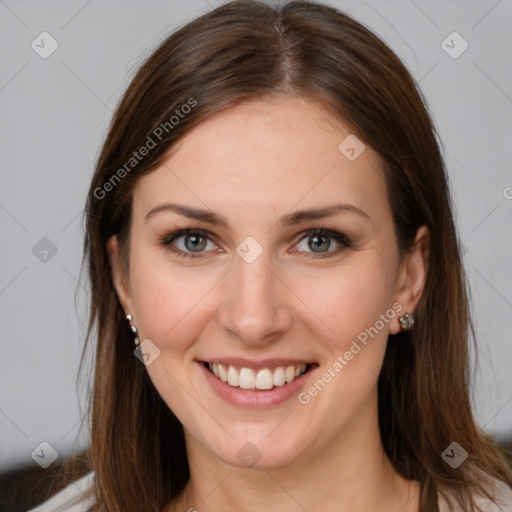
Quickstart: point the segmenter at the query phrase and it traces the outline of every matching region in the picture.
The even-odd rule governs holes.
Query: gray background
[[[81,214],[92,170],[115,105],[138,65],[151,49],[176,27],[222,3],[211,0],[171,1],[0,1],[1,66],[0,71],[0,215],[1,237],[0,266],[0,308],[2,356],[0,360],[0,470],[19,465],[36,466],[30,455],[43,440],[50,443],[62,458],[77,438],[77,446],[83,446],[88,432],[78,437],[80,418],[78,399],[76,377],[86,326],[87,282],[80,278],[82,235]],[[512,0],[449,1],[330,1],[367,24],[395,50],[421,85],[443,142],[455,201],[458,228],[466,250],[464,259],[470,281],[478,333],[480,369],[475,375],[475,411],[480,425],[494,434],[512,434],[512,346],[509,326],[512,313],[512,228],[512,175],[511,171],[512,111]],[[39,35],[46,30],[58,43],[58,49],[45,60],[31,48],[32,40],[42,46]],[[441,43],[456,30],[470,46],[456,59],[445,51],[460,52],[463,42],[456,37]],[[52,255],[49,243],[47,237],[58,250]]]

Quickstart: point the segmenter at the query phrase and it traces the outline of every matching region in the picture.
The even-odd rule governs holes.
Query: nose
[[[264,252],[254,262],[248,263],[242,258],[237,255],[232,269],[224,286],[224,291],[219,317],[222,328],[243,343],[254,347],[264,346],[281,337],[292,325],[293,318],[290,299],[292,294],[278,274],[276,269],[272,268],[271,263]]]

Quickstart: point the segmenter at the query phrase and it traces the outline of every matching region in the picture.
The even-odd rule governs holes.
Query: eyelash
[[[298,240],[297,244],[306,238],[315,235],[325,236],[334,240],[340,244],[338,248],[332,251],[325,253],[307,253],[313,258],[326,258],[336,255],[345,249],[352,247],[352,242],[348,237],[334,228],[326,226],[322,226],[302,232],[303,236]],[[189,228],[185,228],[168,234],[162,238],[160,244],[180,257],[187,258],[195,258],[202,257],[202,253],[195,254],[183,251],[171,245],[177,238],[188,235],[196,235],[210,239],[210,233],[201,229]]]

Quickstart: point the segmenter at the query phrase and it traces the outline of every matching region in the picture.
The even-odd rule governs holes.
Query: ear
[[[126,315],[133,311],[133,305],[130,286],[129,285],[129,278],[125,274],[123,265],[121,264],[119,250],[119,241],[116,235],[113,235],[107,242],[107,251],[109,258],[112,278],[117,296]]]
[[[428,263],[430,248],[430,233],[426,225],[419,227],[416,236],[415,241],[411,250],[405,254],[400,266],[396,300],[402,307],[397,317],[391,322],[390,329],[390,334],[396,334],[402,330],[398,318],[407,312],[413,313],[422,295],[424,288],[428,267]]]

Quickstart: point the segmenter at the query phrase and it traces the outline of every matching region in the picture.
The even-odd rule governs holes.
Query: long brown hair
[[[95,170],[86,205],[86,235],[84,247],[92,295],[87,338],[97,335],[93,392],[90,399],[91,427],[90,461],[95,473],[95,510],[109,512],[159,512],[179,494],[188,481],[189,473],[182,426],[154,388],[143,365],[133,356],[133,340],[113,286],[106,245],[111,235],[118,235],[125,264],[129,240],[132,192],[138,179],[161,165],[177,141],[211,114],[244,101],[282,95],[297,95],[348,125],[358,137],[381,154],[398,246],[401,255],[409,250],[419,227],[426,224],[431,234],[427,278],[413,329],[390,337],[378,385],[380,430],[384,448],[398,474],[421,482],[421,511],[436,512],[438,491],[455,493],[464,510],[474,510],[471,496],[475,491],[492,499],[493,490],[482,478],[483,473],[512,485],[512,473],[494,442],[476,426],[470,402],[469,342],[474,338],[464,271],[452,210],[449,185],[435,129],[416,83],[399,59],[379,38],[355,20],[332,7],[310,2],[291,2],[278,7],[255,1],[233,1],[201,16],[169,36],[141,66],[116,109]],[[442,453],[454,440],[468,452],[468,459],[455,470],[443,460]],[[140,159],[133,156],[143,145],[151,149]]]

